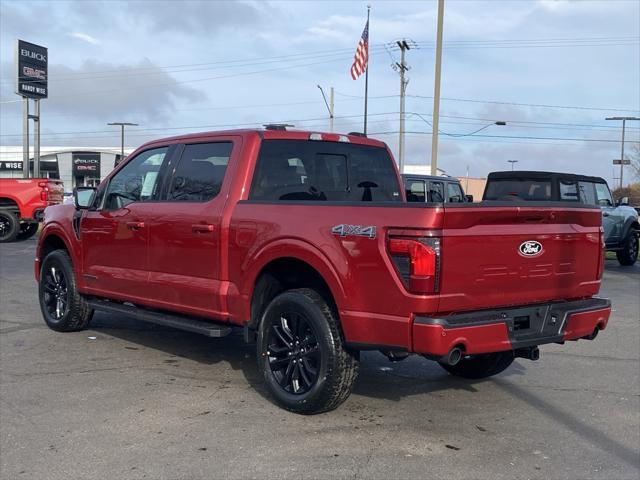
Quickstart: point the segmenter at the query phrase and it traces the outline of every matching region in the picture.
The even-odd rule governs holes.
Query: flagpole
[[[370,37],[369,21],[370,15],[370,10],[371,6],[367,4],[367,27],[368,31],[367,36],[367,60],[365,72],[365,89],[364,112],[364,130],[363,132],[366,136],[367,132],[367,122],[368,100],[368,77],[369,55],[369,50],[368,46]]]

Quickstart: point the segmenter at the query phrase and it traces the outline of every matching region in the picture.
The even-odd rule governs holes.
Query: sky
[[[338,132],[363,131],[364,76],[354,81],[349,73],[356,47],[366,20],[367,2],[353,1],[56,1],[0,0],[0,145],[21,145],[22,102],[15,93],[13,60],[16,37],[49,48],[49,98],[42,101],[42,146],[120,146],[120,133],[107,122],[127,121],[140,124],[127,132],[126,146],[135,147],[152,139],[192,132],[259,126],[265,123],[290,123],[303,130],[328,131],[328,113],[318,86],[335,89],[335,127]],[[611,116],[640,116],[640,0],[563,0],[477,1],[445,0],[445,6],[438,166],[454,176],[484,177],[489,171],[510,169],[509,160],[517,160],[517,169],[566,171],[602,176],[610,182],[620,175],[611,162],[620,156],[621,123],[604,120]],[[384,140],[397,155],[399,120],[399,75],[391,66],[400,60],[396,40],[406,39],[411,47],[405,56],[408,66],[406,164],[430,164],[437,1],[371,1],[368,135]],[[640,122],[628,122],[626,151],[640,141]],[[475,134],[469,134],[498,120],[508,123],[503,126],[492,125]]]

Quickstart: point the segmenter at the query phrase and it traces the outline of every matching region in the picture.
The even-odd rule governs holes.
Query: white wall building
[[[111,172],[120,159],[120,149],[111,147],[40,147],[40,167],[41,177],[55,178],[63,180],[65,191],[71,191],[74,187],[83,185],[94,186]],[[23,178],[23,146],[0,146],[0,178]],[[33,147],[30,151],[31,169],[33,162]],[[132,148],[125,148],[125,156],[132,152]]]

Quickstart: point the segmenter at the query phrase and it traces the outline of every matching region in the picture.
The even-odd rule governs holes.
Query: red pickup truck
[[[0,179],[0,243],[28,239],[36,233],[45,208],[52,205],[62,203],[64,191],[62,181],[43,178],[31,179]]]
[[[600,287],[604,257],[600,210],[573,203],[407,203],[395,163],[385,143],[359,136],[283,130],[279,128],[203,133],[153,141],[139,148],[96,189],[76,190],[76,205],[49,207],[37,250],[35,269],[42,313],[47,324],[58,332],[85,329],[95,310],[114,312],[215,337],[228,334],[233,326],[244,327],[247,341],[257,340],[257,359],[267,387],[276,402],[288,410],[308,414],[331,410],[347,398],[358,373],[360,350],[379,350],[395,362],[414,352],[437,361],[452,375],[480,379],[503,371],[518,357],[538,359],[538,345],[593,337],[608,324],[610,301],[596,297]]]

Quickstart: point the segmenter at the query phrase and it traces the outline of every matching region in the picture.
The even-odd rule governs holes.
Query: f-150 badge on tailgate
[[[519,246],[519,250],[520,254],[527,257],[531,257],[536,256],[542,253],[543,249],[542,244],[536,241],[525,241]]]
[[[372,239],[376,238],[376,226],[368,226],[352,225],[342,224],[334,226],[331,230],[332,234],[343,237],[350,236],[361,236],[366,237]]]

